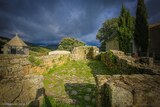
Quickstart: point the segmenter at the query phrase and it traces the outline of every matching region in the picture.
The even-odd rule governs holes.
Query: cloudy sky
[[[26,41],[34,43],[55,44],[59,42],[62,38],[67,37],[73,37],[80,40],[85,42],[89,45],[96,45],[99,43],[96,39],[96,34],[104,21],[111,18],[120,16],[119,15],[122,3],[128,8],[133,16],[135,16],[136,7],[137,3],[137,0],[0,0],[0,35],[8,37],[13,37],[13,34],[19,33],[21,38]],[[149,23],[155,23],[160,21],[160,0],[144,0],[147,6],[148,12],[148,19]]]

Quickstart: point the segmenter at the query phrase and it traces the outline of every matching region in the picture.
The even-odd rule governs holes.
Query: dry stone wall
[[[31,64],[28,60],[28,57],[27,56],[15,55],[0,55],[0,79],[4,78],[15,79],[22,78],[26,75],[29,74],[29,70],[31,69]]]
[[[42,102],[42,94],[36,98],[37,94],[38,94],[37,90],[42,89],[43,89],[43,76],[39,75],[32,75],[31,72],[32,66],[29,60],[28,61],[28,56],[22,55],[0,55],[0,106],[25,106],[29,105],[33,100],[34,103],[31,105],[36,105],[41,103],[39,102]],[[38,103],[35,103],[35,99],[36,99]],[[41,100],[40,99],[41,97]]]

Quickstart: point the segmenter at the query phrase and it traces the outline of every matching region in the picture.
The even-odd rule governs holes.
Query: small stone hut
[[[3,46],[2,50],[3,52],[3,54],[16,54],[25,55],[29,55],[29,48],[25,42],[24,44],[24,41],[18,37],[17,33],[16,36],[13,38]]]

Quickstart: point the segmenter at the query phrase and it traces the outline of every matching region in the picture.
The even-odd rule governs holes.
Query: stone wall
[[[29,70],[31,69],[31,64],[28,60],[28,57],[23,55],[0,55],[0,79],[4,78],[15,79],[22,78],[26,75],[29,74]]]
[[[22,78],[26,75],[31,74],[42,74],[46,72],[55,65],[60,65],[64,63],[69,60],[71,60],[71,55],[69,54],[57,54],[53,55],[50,55],[38,57],[35,57],[36,60],[40,60],[40,64],[37,66],[33,64],[33,63],[29,61],[29,56],[21,55],[0,55],[0,80],[4,78],[10,79],[14,79],[18,78],[16,79]]]
[[[160,104],[160,76],[160,67],[154,65],[150,63],[153,60],[146,58],[141,58],[138,60],[124,54],[124,52],[114,50],[110,50],[110,51],[103,53],[101,53],[101,61],[105,63],[107,67],[117,67],[121,72],[122,70],[121,75],[112,75],[114,76],[108,75],[97,75],[96,77],[97,91],[97,107],[132,107],[130,106],[139,107],[158,107],[156,106]]]
[[[153,62],[154,61],[150,59],[152,58],[141,58],[139,59],[138,60],[130,56],[125,55],[124,52],[115,50],[111,50],[103,53],[101,53],[101,61],[107,65],[109,67],[116,67],[125,74],[144,74],[142,73],[148,74],[152,74],[150,75],[156,74],[160,74],[160,70],[156,69],[156,67],[152,65],[154,64],[149,62]],[[143,59],[143,60],[144,63],[140,63],[143,61],[141,61]],[[145,60],[148,59],[147,61]]]
[[[38,90],[43,88],[43,76],[39,75],[32,75],[31,68],[32,70],[32,65],[28,59],[28,56],[20,55],[0,55],[0,106],[26,106],[30,103],[36,99],[37,93]],[[42,96],[41,94],[37,99],[38,102],[39,101],[38,98]],[[35,106],[35,103],[34,104]]]
[[[26,75],[20,80],[14,80],[2,79],[0,82],[0,106],[4,107],[11,106],[15,106],[22,107],[29,105],[33,105],[37,107],[42,104],[42,101],[44,92],[43,80],[43,76],[35,75]],[[38,91],[41,90],[43,91]]]
[[[52,67],[57,65],[61,65],[65,63],[70,60],[71,60],[71,55],[69,54],[53,54],[55,55],[50,55],[38,57],[41,61],[42,59],[42,62],[40,66],[42,69],[43,67],[48,69],[52,68]]]
[[[133,74],[135,75],[115,75],[111,76],[107,75],[100,75],[96,76],[97,88],[97,107],[138,107],[156,107],[160,104],[159,100],[160,102],[160,76],[158,75],[150,75],[142,74],[144,75],[137,74]]]
[[[99,53],[99,49],[97,47],[93,46],[82,46],[78,47],[75,47],[73,50],[71,56],[72,54],[72,59],[77,60],[93,59],[95,59],[98,53]]]

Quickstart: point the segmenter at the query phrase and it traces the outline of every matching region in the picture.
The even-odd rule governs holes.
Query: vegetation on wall
[[[129,10],[126,9],[124,5],[122,5],[121,11],[118,22],[118,33],[117,31],[118,35],[118,39],[119,45],[120,50],[126,53],[129,53],[131,51],[131,47],[130,43],[131,44],[130,42],[132,38],[134,30],[134,19],[135,18],[131,17]]]
[[[31,55],[38,56],[47,55],[49,51],[50,53],[51,50],[43,47],[35,46],[29,46],[29,54]]]
[[[85,46],[85,43],[80,41],[73,38],[66,38],[62,39],[62,40],[59,44],[58,49],[61,50],[72,51],[74,47],[83,46]]]
[[[28,60],[32,63],[33,66],[39,66],[42,62],[42,61],[34,56],[30,55],[32,56],[29,56]]]
[[[137,45],[137,49],[139,49],[136,51],[147,52],[149,39],[148,40],[149,36],[149,31],[147,19],[147,11],[146,7],[144,3],[144,0],[138,0],[137,8],[136,12],[136,16],[135,31],[135,36],[134,34],[135,41]]]
[[[101,61],[107,65],[109,67],[116,67],[116,65],[117,59],[115,55],[113,55],[113,52],[109,51],[105,52],[102,52],[101,55]]]

